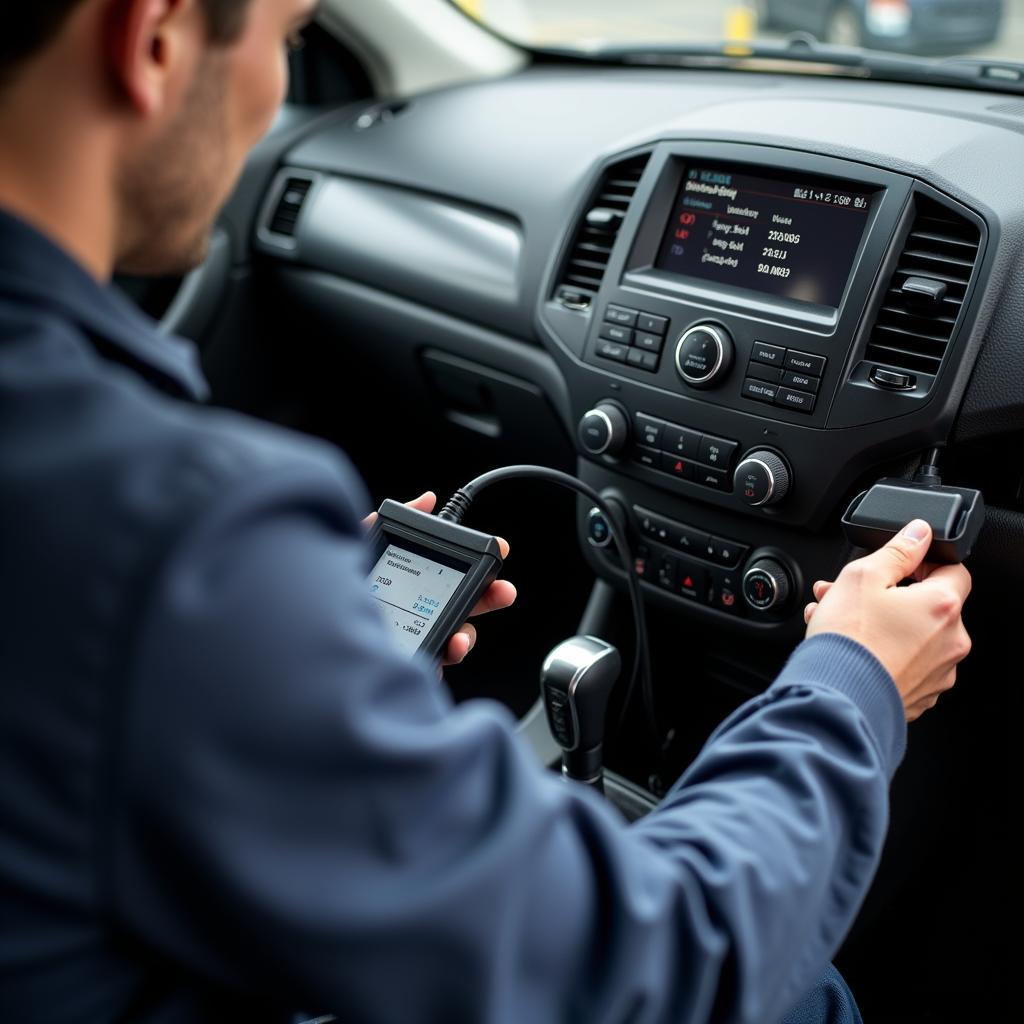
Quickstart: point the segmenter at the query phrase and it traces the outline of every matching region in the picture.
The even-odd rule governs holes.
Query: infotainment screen
[[[872,193],[816,178],[768,178],[721,166],[692,165],[685,170],[683,183],[655,264],[658,269],[674,274],[762,292],[787,299],[831,307],[839,306],[867,221]]]

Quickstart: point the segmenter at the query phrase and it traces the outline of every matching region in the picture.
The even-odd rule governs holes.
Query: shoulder
[[[36,310],[31,316],[12,302],[0,304],[0,427],[6,443],[0,450],[0,484],[19,501],[0,514],[18,519],[7,526],[25,531],[25,542],[99,572],[119,559],[126,577],[149,576],[157,564],[204,520],[222,510],[262,509],[264,519],[289,507],[330,520],[336,533],[358,535],[360,519],[370,510],[370,501],[358,473],[342,452],[331,444],[239,414],[172,398],[149,384],[136,369],[106,359],[74,324]]]

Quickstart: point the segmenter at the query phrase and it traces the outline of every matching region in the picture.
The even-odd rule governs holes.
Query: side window
[[[295,105],[312,106],[340,104],[372,96],[373,89],[366,71],[354,55],[339,41],[318,24],[314,23],[303,32],[303,45],[291,52],[289,59],[290,67],[290,86],[288,102]]]

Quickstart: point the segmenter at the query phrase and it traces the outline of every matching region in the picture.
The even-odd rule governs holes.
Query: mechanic
[[[826,977],[798,1014],[856,1014],[827,965],[853,920],[877,865],[887,825],[887,786],[904,750],[906,723],[934,704],[970,647],[960,616],[970,579],[963,567],[923,568],[930,532],[919,522],[815,591],[806,638],[770,689],[728,718],[656,812],[629,828],[597,797],[542,770],[516,738],[512,717],[489,701],[453,706],[434,671],[395,652],[367,589],[362,517],[370,502],[353,468],[330,446],[203,405],[205,387],[193,347],[165,336],[109,285],[113,271],[176,275],[202,260],[210,227],[251,146],[266,130],[285,93],[287,42],[312,15],[310,0],[33,0],[5,18],[0,47],[0,553],[3,670],[0,721],[0,1019],[7,1021],[284,1021],[297,1009],[333,1011],[346,1021],[741,1021],[772,1024]],[[448,659],[461,660],[476,635],[468,624],[452,640]],[[514,588],[497,583],[478,611],[511,604]]]

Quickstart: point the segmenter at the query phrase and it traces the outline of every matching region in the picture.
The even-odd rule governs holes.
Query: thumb
[[[883,580],[886,586],[894,586],[904,579],[912,575],[924,559],[929,549],[933,531],[926,521],[916,518],[906,526],[885,545],[864,559],[866,566]]]
[[[428,491],[417,498],[406,503],[408,507],[429,513],[432,511],[436,503],[436,496],[433,491]]]

